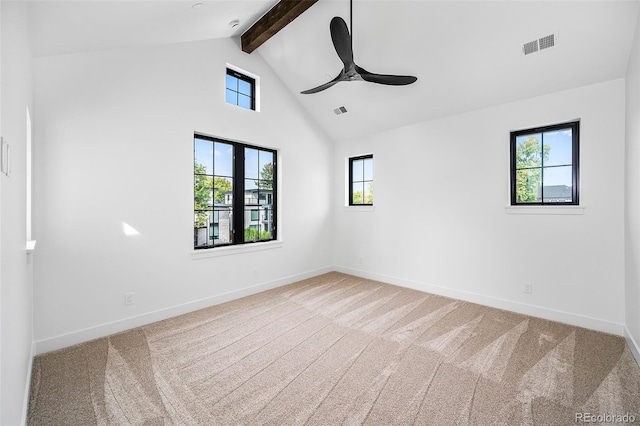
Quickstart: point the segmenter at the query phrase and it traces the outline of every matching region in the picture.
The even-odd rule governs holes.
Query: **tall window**
[[[357,157],[349,158],[349,205],[373,205],[373,155],[366,155]]]
[[[511,205],[578,205],[579,195],[578,179],[579,139],[579,121],[511,132]]]
[[[226,102],[246,109],[255,110],[255,79],[227,67],[226,78]]]
[[[201,249],[219,246],[272,240],[276,239],[276,201],[277,151],[205,136],[195,135],[194,140],[194,248]]]

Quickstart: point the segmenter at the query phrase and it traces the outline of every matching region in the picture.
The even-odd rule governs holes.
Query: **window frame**
[[[356,161],[370,159],[373,161],[373,154],[367,154],[348,158],[348,206],[352,207],[367,206],[372,207],[374,203],[364,203],[365,196],[363,192],[363,203],[354,203],[353,182],[368,182],[370,181],[361,180],[363,181],[358,180],[354,181],[353,178],[353,163]],[[369,182],[373,183],[376,179],[373,179]]]
[[[278,237],[278,181],[277,176],[278,150],[244,143],[201,134],[194,132],[193,143],[193,169],[194,189],[196,178],[195,168],[196,160],[196,140],[205,140],[214,143],[218,142],[233,146],[232,167],[232,179],[233,179],[231,208],[232,242],[201,246],[197,246],[197,236],[194,227],[194,240],[193,249],[198,251],[226,247],[277,241]],[[245,173],[245,149],[269,152],[273,157],[273,167],[271,197],[271,238],[245,241],[245,229],[245,212],[253,210],[254,206],[246,204],[245,197],[245,183],[247,179]],[[195,210],[195,204],[193,210],[194,219],[197,212],[202,210]],[[212,175],[204,175],[215,178],[215,169]],[[192,202],[195,198],[195,188],[192,197]],[[215,216],[215,205],[211,209]],[[208,227],[213,226],[209,223]]]
[[[580,119],[568,122],[525,129],[510,132],[510,206],[579,206],[579,157],[580,135]],[[542,159],[540,168],[542,172],[540,201],[536,202],[517,202],[517,184],[516,175],[518,170],[516,166],[516,141],[519,136],[534,134],[538,133],[542,134],[556,131],[565,129],[572,129],[572,135],[571,172],[572,186],[571,190],[572,196],[572,202],[544,202],[544,158]],[[567,167],[565,166],[555,165],[547,167]],[[542,148],[544,145],[544,137],[540,144]]]
[[[256,79],[247,75],[244,73],[234,69],[228,66],[226,67],[225,82],[225,99],[226,103],[245,109],[249,110],[256,111]],[[251,90],[250,98],[251,104],[250,108],[246,108],[240,105],[239,102],[233,103],[226,101],[226,91],[229,90],[226,86],[226,76],[228,75],[240,80],[244,81],[250,84]],[[237,90],[232,90],[239,96],[241,93]]]

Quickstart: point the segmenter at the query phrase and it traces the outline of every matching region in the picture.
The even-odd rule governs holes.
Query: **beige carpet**
[[[34,364],[28,424],[33,425],[335,425],[575,425],[576,415],[607,416],[613,425],[625,414],[634,415],[640,425],[640,370],[622,338],[337,273],[329,274],[37,357]]]

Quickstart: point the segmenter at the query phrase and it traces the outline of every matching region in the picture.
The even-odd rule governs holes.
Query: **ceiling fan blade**
[[[330,87],[341,81],[343,81],[347,80],[344,71],[341,71],[340,74],[330,81],[314,88],[306,90],[301,92],[301,94],[311,94],[319,92],[329,88]]]
[[[344,65],[345,69],[348,69],[354,65],[353,58],[353,54],[351,42],[351,37],[345,21],[340,17],[335,17],[331,19],[330,28],[330,32],[334,47],[337,53]]]
[[[308,94],[317,93],[331,87],[340,81],[351,81],[362,80],[387,85],[394,85],[398,86],[411,84],[417,81],[417,77],[401,75],[388,75],[371,73],[360,67],[355,64],[353,57],[352,34],[350,34],[346,22],[341,17],[335,16],[330,23],[330,32],[333,44],[337,54],[343,63],[344,67],[340,74],[330,81],[314,88],[300,92],[303,94]],[[350,2],[350,8],[352,8],[352,0]]]
[[[398,86],[411,84],[417,81],[417,77],[413,76],[397,75],[392,75],[371,73],[367,71],[360,67],[356,66],[356,70],[363,80],[380,84],[389,85],[394,85]]]

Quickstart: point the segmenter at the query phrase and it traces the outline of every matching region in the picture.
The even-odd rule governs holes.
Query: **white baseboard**
[[[624,334],[624,325],[596,318],[584,316],[503,299],[496,298],[479,294],[443,287],[387,275],[358,270],[346,267],[337,266],[333,269],[339,272],[392,284],[421,291],[501,309],[536,317],[568,324],[620,336]]]
[[[335,269],[329,266],[255,285],[198,300],[119,320],[37,341],[36,346],[36,354],[38,355],[92,340],[165,319],[229,301],[302,280],[333,271]]]
[[[21,423],[19,423],[23,426],[27,426],[27,421],[28,411],[30,399],[30,390],[31,382],[33,371],[33,363],[35,355],[36,348],[36,344],[32,341],[31,349],[29,359],[29,363],[26,377],[26,381],[24,394],[23,399],[23,405]]]
[[[424,283],[406,279],[339,266],[329,266],[252,286],[128,318],[60,335],[35,342],[35,354],[38,355],[137,327],[232,300],[333,271],[339,272],[453,298],[505,310],[613,334],[625,337],[634,355],[640,364],[640,353],[638,346],[624,325],[604,320],[493,297]]]
[[[635,340],[626,326],[624,328],[624,336],[627,343],[635,359],[639,366],[640,366],[640,343]]]

